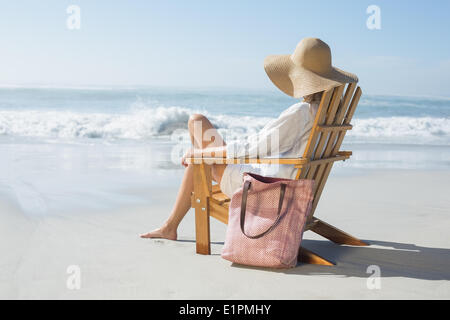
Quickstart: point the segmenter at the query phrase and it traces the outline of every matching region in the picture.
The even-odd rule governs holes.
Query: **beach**
[[[164,186],[143,190],[128,190],[138,198],[147,193],[152,199],[152,205],[131,206],[117,210],[80,211],[75,215],[53,215],[34,219],[26,216],[18,206],[4,197],[0,201],[1,223],[0,242],[2,259],[0,297],[8,299],[446,299],[450,298],[450,241],[448,236],[449,216],[448,182],[450,178],[449,171],[374,170],[363,175],[341,175],[330,177],[316,215],[320,218],[370,243],[368,247],[339,246],[310,232],[305,233],[303,243],[305,247],[336,262],[336,266],[323,266],[303,264],[289,270],[273,270],[235,265],[221,258],[220,254],[225,236],[225,226],[212,218],[211,228],[212,256],[195,255],[195,230],[192,209],[179,227],[179,241],[139,239],[138,235],[160,224],[166,216],[175,197],[176,186]],[[67,286],[67,268],[73,265],[79,266],[81,273],[80,289],[70,290]],[[378,265],[381,272],[380,287],[369,289],[367,268],[372,265]]]
[[[289,270],[273,270],[235,265],[220,257],[227,226],[211,218],[212,256],[195,255],[195,229],[193,209],[189,211],[178,231],[178,241],[141,239],[139,235],[160,226],[170,212],[183,172],[179,160],[183,147],[188,146],[186,124],[190,113],[199,112],[206,114],[228,140],[251,135],[294,101],[277,93],[146,89],[82,88],[0,88],[0,298],[7,299],[450,299],[450,241],[448,234],[450,223],[450,132],[448,128],[450,100],[446,98],[367,96],[360,103],[350,132],[341,149],[354,151],[351,158],[334,166],[324,190],[315,216],[369,243],[368,247],[339,246],[309,231],[304,234],[303,246],[335,262],[335,267],[301,264]]]
[[[0,300],[12,300],[15,313],[20,300],[113,300],[111,310],[118,316],[120,307],[114,300],[150,300],[142,304],[149,317],[162,314],[164,318],[244,316],[279,318],[278,313],[298,314],[303,299],[314,313],[333,312],[336,316],[341,308],[321,305],[343,300],[415,300],[409,310],[394,302],[402,312],[417,310],[420,300],[450,300],[450,42],[445,40],[450,28],[450,1],[232,1],[88,1],[23,1],[2,1],[0,25],[2,46],[0,76]],[[312,198],[307,189],[294,196],[289,187],[251,199],[258,186],[252,182],[247,200],[229,206],[247,212],[235,235],[247,234],[242,246],[245,256],[254,250],[262,261],[272,261],[270,254],[299,252],[300,260],[327,263],[331,265],[308,264],[291,257],[279,265],[298,260],[293,268],[277,269],[240,265],[220,256],[234,230],[213,217],[226,221],[228,198],[239,189],[240,177],[247,171],[271,178],[302,177],[314,180]],[[230,165],[198,170],[187,165],[191,158],[224,157]],[[303,234],[295,219],[296,214],[307,215]],[[212,179],[211,194],[197,182]],[[176,240],[148,238],[154,236],[175,237],[174,227],[179,223]],[[340,242],[355,243],[362,246],[339,245],[311,230]],[[311,210],[303,202],[299,210],[290,210],[301,201],[312,201]],[[268,243],[250,248],[255,238]],[[209,212],[209,222],[194,214]],[[210,233],[210,249],[203,239]],[[68,308],[70,314],[85,310]],[[138,308],[130,307],[127,316]]]

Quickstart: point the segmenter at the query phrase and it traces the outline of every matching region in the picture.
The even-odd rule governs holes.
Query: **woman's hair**
[[[316,102],[320,102],[322,98],[323,92],[322,90],[321,92],[317,92],[303,97],[304,101],[308,103]]]

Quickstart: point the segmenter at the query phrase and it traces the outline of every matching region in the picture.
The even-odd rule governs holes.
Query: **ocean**
[[[26,212],[34,214],[58,213],[80,209],[106,209],[126,204],[142,204],[157,200],[144,192],[139,196],[126,190],[142,190],[151,185],[177,184],[183,171],[179,164],[180,146],[188,146],[187,121],[191,113],[204,113],[227,140],[242,138],[257,132],[270,120],[276,117],[285,109],[298,101],[275,91],[218,89],[147,88],[140,87],[120,88],[96,87],[61,88],[47,87],[31,88],[19,87],[0,87],[0,192],[16,198]],[[342,149],[354,151],[353,157],[348,161],[336,165],[333,174],[351,174],[371,169],[432,170],[450,169],[450,97],[425,97],[387,96],[363,94],[352,123],[354,127],[347,135]]]
[[[186,129],[186,122],[191,113],[204,113],[219,128],[221,132],[235,138],[255,133],[297,100],[276,92],[234,90],[202,90],[126,88],[0,88],[0,137],[26,137],[40,139],[51,139],[63,142],[93,140],[109,142],[130,140],[144,142],[157,138],[167,138],[178,129]],[[368,95],[363,94],[353,120],[354,128],[346,138],[348,142],[361,143],[432,145],[450,146],[450,98],[412,97]]]

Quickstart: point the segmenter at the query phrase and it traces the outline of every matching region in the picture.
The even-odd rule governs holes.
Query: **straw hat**
[[[307,95],[326,90],[344,83],[358,82],[357,76],[351,73],[343,71],[332,66],[331,50],[327,44],[321,40],[316,38],[304,38],[297,46],[292,55],[269,55],[264,61],[264,68],[271,81],[283,92],[293,97],[299,98]]]

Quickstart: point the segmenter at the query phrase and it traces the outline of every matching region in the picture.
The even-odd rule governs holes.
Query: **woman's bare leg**
[[[185,170],[172,212],[166,221],[161,227],[141,236],[143,238],[164,238],[172,240],[177,240],[177,228],[191,206],[191,194],[193,190],[193,165],[188,165]],[[205,116],[199,114],[195,114],[190,117],[188,125],[192,143],[195,148],[203,148],[215,146],[223,146],[225,143],[220,135],[210,122]],[[212,177],[216,182],[220,183],[226,164],[215,164],[211,166]],[[205,141],[205,137],[212,137],[209,141]]]

